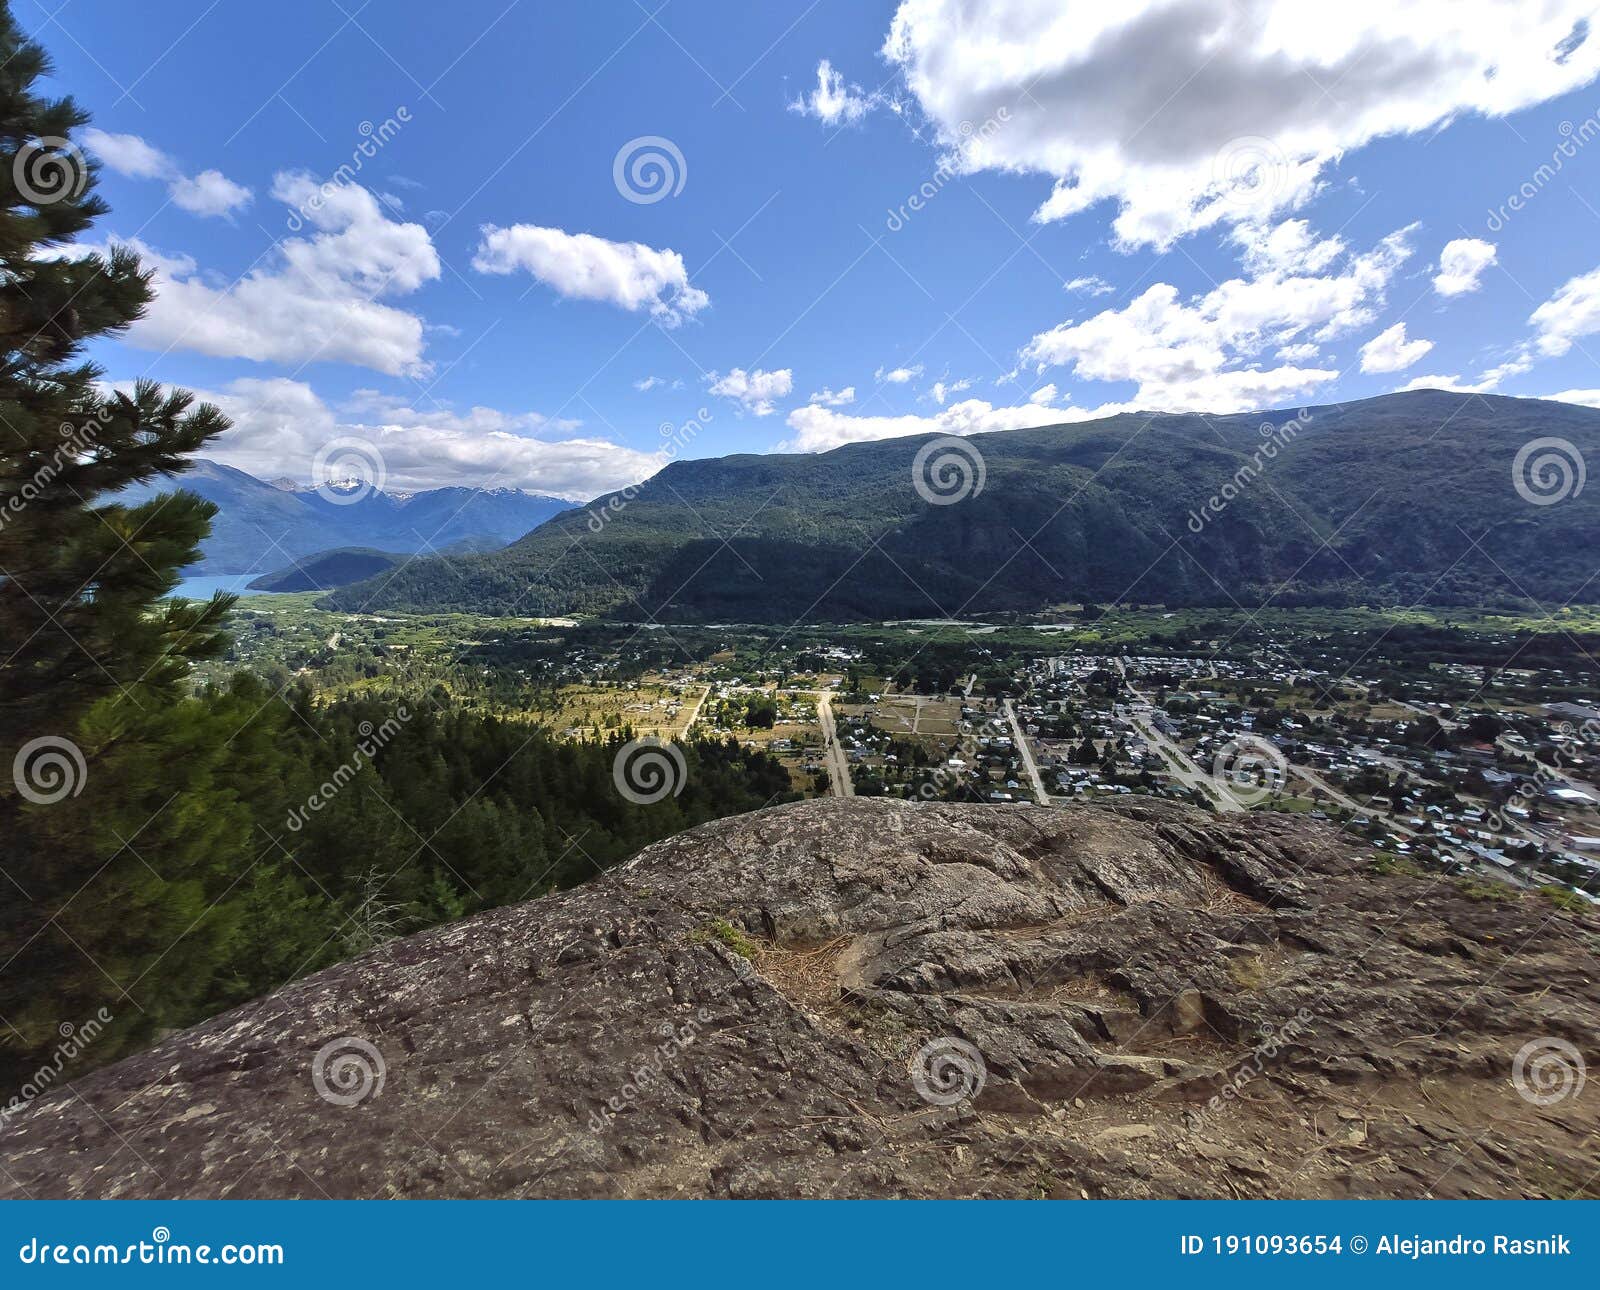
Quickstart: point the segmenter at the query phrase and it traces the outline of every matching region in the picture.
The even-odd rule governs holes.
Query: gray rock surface
[[[578,889],[397,941],[221,1016],[41,1099],[0,1132],[0,1195],[137,1197],[636,1196],[1593,1196],[1600,1183],[1600,1087],[1583,1068],[1600,1056],[1600,921],[1528,896],[1486,901],[1454,879],[1379,873],[1367,848],[1285,815],[1220,818],[1159,802],[1058,808],[933,806],[852,799],[811,801],[716,822],[650,847],[628,864]]]

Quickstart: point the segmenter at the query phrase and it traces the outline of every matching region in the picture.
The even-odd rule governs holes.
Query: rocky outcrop
[[[16,1196],[1530,1196],[1596,1194],[1600,1088],[1585,1086],[1585,1063],[1600,1055],[1600,920],[1529,897],[1491,898],[1452,879],[1383,873],[1366,848],[1291,816],[1251,815],[1231,821],[1160,803],[1051,809],[914,805],[856,799],[807,802],[716,822],[656,845],[584,887],[395,942],[181,1034],[33,1104],[0,1133],[0,1194]]]

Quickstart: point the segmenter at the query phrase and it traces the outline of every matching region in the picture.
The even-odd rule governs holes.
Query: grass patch
[[[705,944],[713,940],[718,941],[737,954],[751,960],[757,952],[756,944],[740,929],[726,919],[712,919],[691,931],[687,936],[691,944]]]
[[[1554,884],[1542,886],[1538,890],[1538,894],[1558,908],[1570,912],[1584,912],[1590,905],[1577,893],[1567,888]]]
[[[1458,886],[1460,893],[1468,899],[1481,902],[1505,902],[1514,899],[1514,893],[1508,888],[1501,884],[1467,878],[1459,881]]]

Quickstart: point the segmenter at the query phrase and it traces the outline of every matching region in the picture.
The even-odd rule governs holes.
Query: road
[[[1012,728],[1014,743],[1020,755],[1035,796],[1035,800],[1041,805],[1049,805],[1049,797],[1024,731],[1010,699],[1005,699],[1002,703],[1003,710]]]
[[[702,691],[693,708],[689,713],[681,728],[678,738],[686,738],[697,719],[703,707],[711,692],[711,687],[708,685],[703,687]]]
[[[1162,734],[1155,726],[1152,719],[1153,706],[1147,697],[1128,680],[1125,660],[1120,657],[1114,661],[1135,701],[1129,705],[1129,719],[1146,744],[1161,756],[1170,774],[1181,784],[1213,802],[1221,813],[1242,812],[1245,808],[1218,784],[1213,777],[1199,769],[1177,744]]]
[[[825,759],[829,774],[831,791],[834,796],[847,797],[854,795],[853,784],[845,756],[839,744],[833,714],[831,709],[832,695],[826,692],[816,693],[818,719],[823,733]]]
[[[1169,773],[1181,784],[1215,804],[1220,813],[1241,813],[1245,808],[1229,793],[1219,786],[1215,779],[1198,768],[1177,744],[1162,734],[1154,725],[1147,707],[1130,705],[1129,717],[1136,730],[1148,746],[1161,756]]]

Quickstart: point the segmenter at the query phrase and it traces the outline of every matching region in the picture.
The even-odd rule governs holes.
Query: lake
[[[207,600],[217,591],[233,592],[244,597],[276,593],[248,589],[245,584],[261,575],[253,573],[237,574],[194,577],[182,580],[171,594],[175,598]]]

